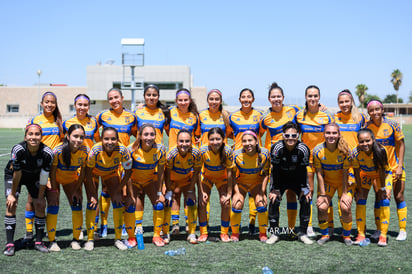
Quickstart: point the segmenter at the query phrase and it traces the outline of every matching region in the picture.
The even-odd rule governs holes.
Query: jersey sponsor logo
[[[37,167],[41,167],[43,163],[43,159],[37,159]]]
[[[297,155],[292,155],[291,160],[293,163],[297,163],[298,159]]]

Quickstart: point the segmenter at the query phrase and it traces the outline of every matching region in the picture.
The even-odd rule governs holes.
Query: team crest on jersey
[[[343,158],[342,155],[338,155],[337,158],[338,163],[339,162],[343,162]]]
[[[323,124],[323,118],[318,118],[318,122],[319,124]]]
[[[125,117],[125,123],[130,123],[130,117]]]
[[[384,129],[383,133],[385,137],[386,136],[389,136],[389,130],[388,129]]]
[[[163,119],[164,117],[162,113],[159,113],[158,118],[159,119]]]
[[[118,158],[115,158],[114,160],[114,164],[118,165],[120,162]]]
[[[297,163],[298,159],[298,156],[296,155],[292,155],[291,160],[293,163]]]
[[[191,124],[193,123],[193,118],[191,117],[188,118],[188,123]]]
[[[257,115],[254,115],[253,118],[253,122],[257,122],[258,120]]]
[[[83,157],[79,157],[81,158],[78,158],[78,164],[81,165],[83,164]]]
[[[156,162],[158,161],[158,156],[159,155],[155,154],[153,156],[153,161]]]
[[[43,159],[37,159],[37,166],[40,167],[41,167],[43,163]]]
[[[287,113],[287,117],[290,118],[292,118],[293,115],[292,114],[289,110]]]
[[[193,159],[188,159],[188,165],[191,165],[189,166],[193,165]]]

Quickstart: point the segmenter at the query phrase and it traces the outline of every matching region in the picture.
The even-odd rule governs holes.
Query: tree
[[[409,103],[412,103],[412,91],[411,89],[409,99]]]
[[[363,113],[363,109],[365,106],[365,98],[366,90],[368,90],[368,87],[364,84],[358,84],[356,87],[356,95],[357,95],[360,102],[360,105]]]
[[[403,76],[399,69],[395,69],[391,74],[392,79],[391,80],[392,83],[396,92],[396,102],[398,105],[399,101],[398,98],[398,94],[399,88],[402,83],[402,78]],[[399,113],[398,108],[397,106],[397,111],[396,115],[400,114]]]
[[[386,95],[386,96],[383,102],[384,103],[396,103],[397,101],[397,97],[396,94],[390,94]],[[399,103],[403,103],[403,99],[402,98],[398,98],[399,99]]]

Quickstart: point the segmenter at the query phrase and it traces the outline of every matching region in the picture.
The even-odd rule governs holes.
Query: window
[[[70,104],[69,107],[69,111],[71,112],[75,112],[75,109],[73,104]]]
[[[7,112],[10,113],[18,113],[19,111],[19,105],[7,105]]]

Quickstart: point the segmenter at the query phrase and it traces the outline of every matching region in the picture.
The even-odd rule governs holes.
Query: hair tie
[[[208,92],[207,97],[209,97],[209,95],[213,92],[215,92],[219,94],[221,98],[222,96],[222,92],[220,90],[216,89],[213,89]]]
[[[250,135],[254,136],[257,141],[258,137],[257,137],[256,133],[251,130],[247,130],[243,132],[243,135]]]
[[[176,94],[176,98],[181,94],[187,94],[191,99],[191,95],[190,92],[189,92],[186,90],[181,90]]]
[[[85,97],[87,96],[82,95],[80,96],[79,96],[75,98],[75,102],[77,102],[77,100],[81,99],[85,99],[89,102],[90,102],[89,98]]]
[[[375,102],[376,103],[382,108],[383,108],[383,104],[379,101],[374,99],[370,101],[367,105],[367,110],[369,108],[371,104]]]
[[[43,101],[44,97],[48,95],[52,95],[57,101],[57,99],[56,95],[52,92],[50,91],[48,91],[44,93],[42,97],[42,100],[40,101]]]

